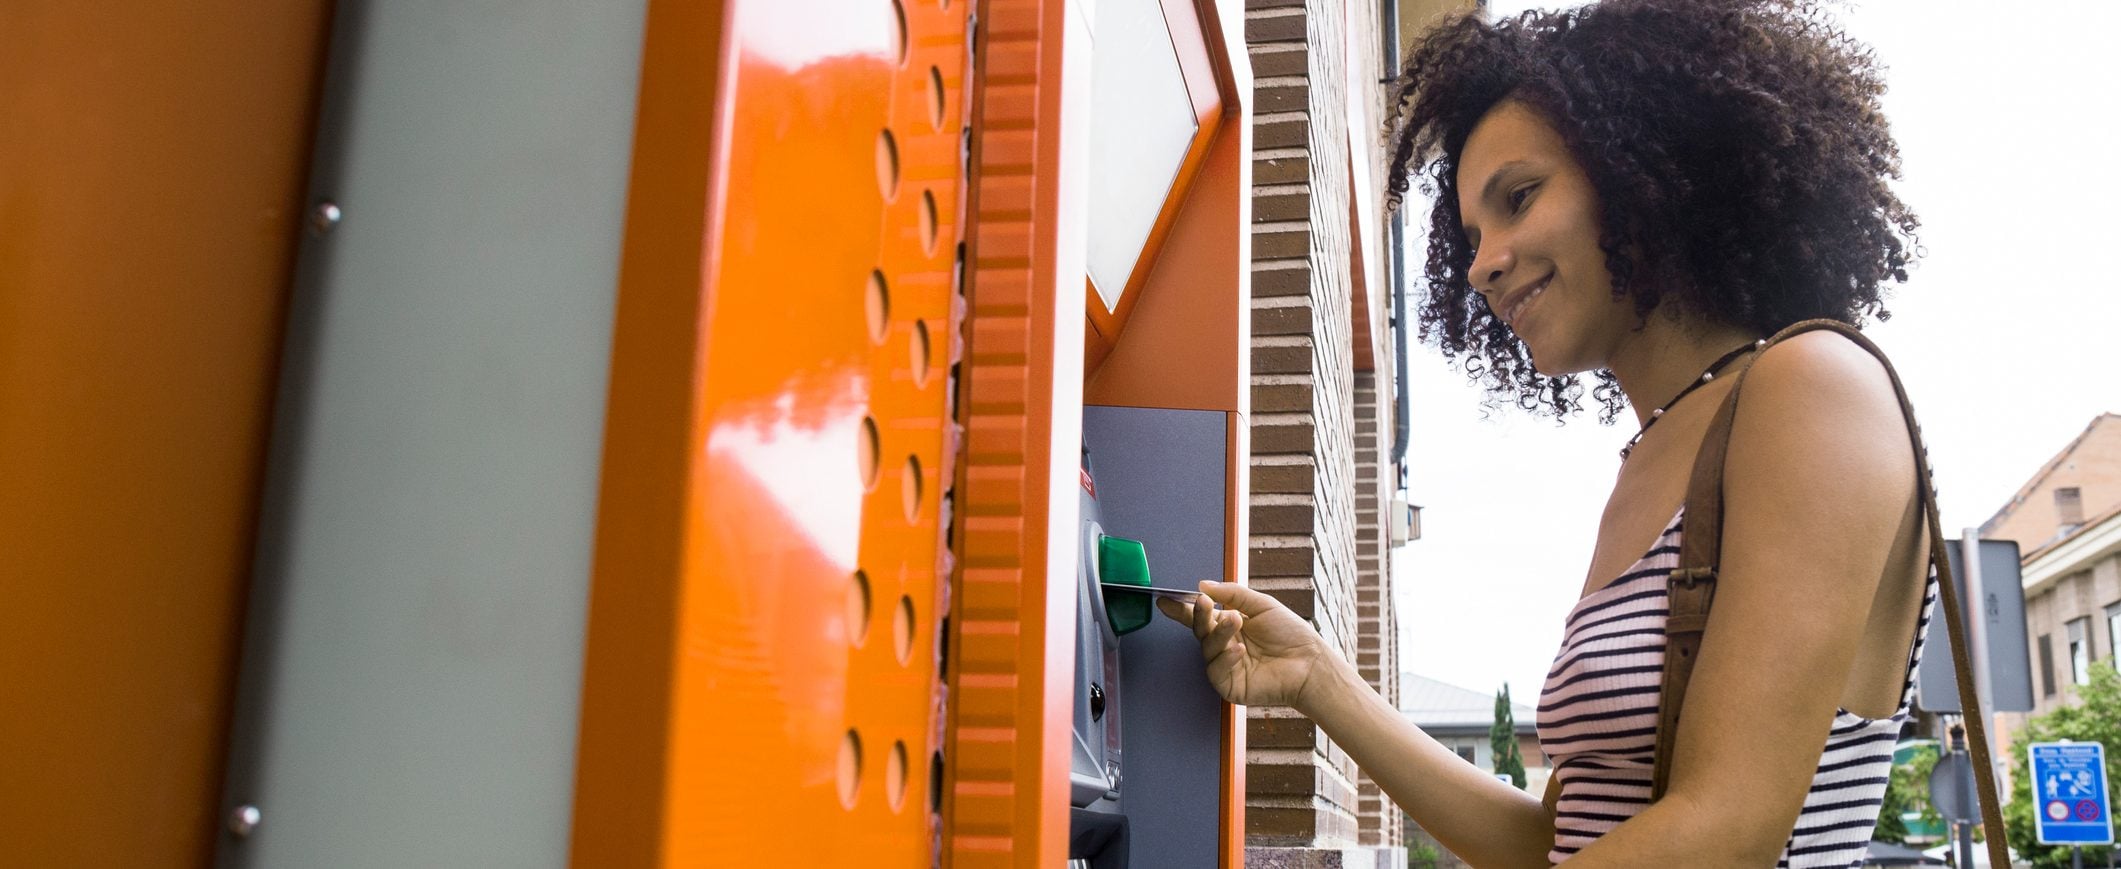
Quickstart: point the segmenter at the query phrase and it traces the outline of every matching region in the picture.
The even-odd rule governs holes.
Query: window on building
[[[2054,497],[2059,523],[2064,526],[2075,526],[2083,523],[2083,513],[2081,492],[2079,487],[2064,487],[2054,490]]]
[[[2051,639],[2049,635],[2043,634],[2038,637],[2038,653],[2043,696],[2050,697],[2054,696],[2056,692],[2054,677],[2053,659]]]
[[[2107,606],[2105,610],[2109,632],[2109,657],[2117,667],[2121,667],[2121,648],[2121,602],[2116,602]]]
[[[2078,685],[2088,685],[2090,680],[2089,667],[2091,659],[2091,640],[2090,621],[2087,617],[2072,620],[2068,623],[2069,651],[2072,680]]]
[[[1469,763],[1475,763],[1476,750],[1474,746],[1466,745],[1461,745],[1454,748],[1456,754]]]

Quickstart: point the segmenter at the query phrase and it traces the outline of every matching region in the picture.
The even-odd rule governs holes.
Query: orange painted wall
[[[265,440],[330,7],[321,0],[261,4],[205,0],[111,4],[50,0],[0,3],[0,282],[0,522],[0,746],[0,852],[11,865],[182,866],[206,863],[212,839]]]

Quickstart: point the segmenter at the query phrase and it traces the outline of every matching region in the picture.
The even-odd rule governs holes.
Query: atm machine
[[[1070,776],[1070,858],[1095,869],[1127,866],[1129,822],[1122,809],[1123,747],[1120,632],[1142,628],[1153,614],[1145,609],[1146,594],[1119,592],[1108,595],[1102,584],[1108,580],[1146,586],[1148,578],[1145,550],[1139,541],[1107,535],[1099,507],[1090,450],[1087,443],[1082,451],[1081,486],[1081,544],[1077,577],[1075,676]]]
[[[1099,0],[1095,8],[1092,64],[1080,527],[1068,858],[1072,867],[1242,865],[1242,717],[1208,686],[1192,631],[1157,615],[1148,588],[1192,591],[1199,581],[1243,575],[1244,415],[1249,384],[1246,336],[1244,126],[1223,27],[1210,0]]]

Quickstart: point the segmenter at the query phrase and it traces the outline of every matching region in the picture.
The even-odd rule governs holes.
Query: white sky
[[[1928,254],[1888,303],[1894,318],[1865,330],[1893,357],[1928,439],[1948,535],[1982,522],[2100,412],[2121,411],[2120,362],[2121,285],[2108,258],[2121,250],[2121,183],[2116,169],[2121,87],[2111,35],[2121,24],[2121,2],[2068,0],[2027,5],[1901,0],[1871,0],[1837,12],[1851,34],[1873,46],[1889,70],[1885,108],[1902,151],[1904,177],[1897,190],[1924,222],[1919,237]],[[1423,537],[1394,555],[1402,669],[1488,693],[1509,681],[1514,700],[1532,706],[1559,640],[1561,619],[1581,589],[1602,507],[1618,468],[1617,450],[1635,431],[1630,415],[1608,428],[1587,415],[1560,426],[1506,408],[1483,422],[1479,394],[1431,348],[1415,347],[1410,365],[1409,497],[1423,509]],[[1495,0],[1498,16],[1540,4]]]

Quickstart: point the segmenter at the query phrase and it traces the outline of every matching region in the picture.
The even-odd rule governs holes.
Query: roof
[[[1414,724],[1425,729],[1489,728],[1494,722],[1495,694],[1463,688],[1409,672],[1403,672],[1401,682],[1401,711]],[[1513,695],[1512,709],[1513,721],[1518,733],[1532,733],[1535,728],[1535,711],[1530,707],[1516,702]]]
[[[2029,564],[2035,559],[2081,536],[2100,528],[2121,514],[2121,504],[2089,519],[2069,531],[2037,547],[2021,554],[2021,564]]]
[[[2034,476],[2017,491],[2009,501],[1980,526],[1980,531],[1984,538],[2045,482],[2057,468],[2061,467],[2098,427],[2109,422],[2121,422],[2121,414],[2107,412],[2095,417],[2071,443],[2047,462]]]

